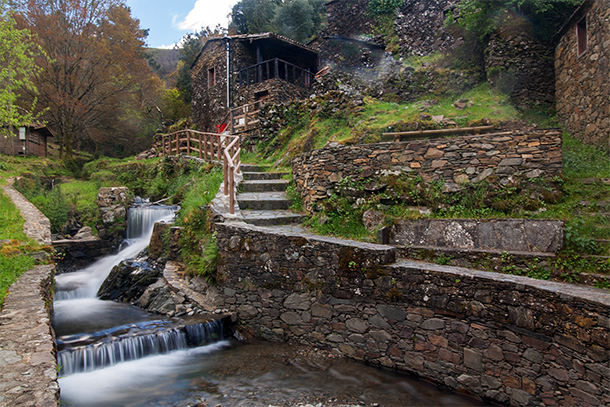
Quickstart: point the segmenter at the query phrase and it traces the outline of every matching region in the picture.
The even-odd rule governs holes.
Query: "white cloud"
[[[196,0],[193,8],[188,14],[183,21],[177,23],[178,28],[182,30],[197,31],[205,27],[213,28],[218,24],[224,27],[226,27],[228,23],[228,15],[230,12],[232,7],[238,0]]]
[[[167,45],[163,45],[155,47],[155,48],[162,49],[174,49],[178,43],[174,43],[174,44]]]

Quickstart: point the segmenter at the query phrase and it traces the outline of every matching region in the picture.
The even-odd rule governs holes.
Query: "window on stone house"
[[[208,70],[208,87],[212,87],[216,85],[215,68],[213,67],[209,69]]]
[[[587,51],[588,47],[587,19],[586,15],[577,23],[576,28],[578,55],[580,57]]]

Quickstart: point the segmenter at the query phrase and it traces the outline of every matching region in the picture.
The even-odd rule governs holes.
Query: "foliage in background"
[[[35,56],[45,57],[44,52],[33,43],[31,31],[24,29],[18,29],[12,11],[9,10],[7,0],[0,0],[0,120],[1,126],[0,137],[16,137],[16,135],[9,132],[9,128],[17,128],[24,125],[33,123],[39,115],[35,113],[37,99],[31,99],[28,104],[22,97],[21,93],[28,92],[35,95],[37,91],[34,78],[42,69],[34,63]]]
[[[322,26],[326,13],[325,0],[241,0],[233,6],[231,16],[230,31],[240,34],[247,34],[267,32],[274,32],[290,38],[300,42],[306,42],[314,36]]]
[[[140,138],[138,144],[134,144],[134,134],[140,135],[140,131],[154,129],[159,120],[158,113],[154,107],[160,104],[162,81],[152,73],[145,56],[144,47],[147,33],[130,14],[130,10],[123,3],[110,0],[91,1],[87,0],[33,0],[16,3],[16,18],[20,27],[28,29],[35,34],[32,38],[45,52],[47,56],[35,58],[34,65],[41,68],[34,81],[38,91],[39,104],[47,108],[42,117],[54,133],[56,142],[60,144],[60,156],[68,161],[72,159],[74,150],[83,149],[93,153],[100,150],[117,155],[134,153],[130,148],[140,148],[149,138]]]

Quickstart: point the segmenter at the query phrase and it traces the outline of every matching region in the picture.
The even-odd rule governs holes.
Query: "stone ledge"
[[[445,266],[422,262],[407,260],[402,260],[388,267],[396,268],[413,269],[424,271],[431,271],[439,273],[452,274],[461,277],[483,279],[498,282],[508,283],[518,286],[526,286],[537,290],[541,290],[558,295],[565,299],[580,300],[585,300],[606,307],[610,307],[610,296],[606,290],[589,287],[543,280],[534,279],[528,277],[476,270],[461,267]]]
[[[57,381],[57,366],[50,315],[47,305],[52,303],[51,290],[55,270],[53,265],[42,265],[26,272],[10,288],[10,293],[5,300],[3,309],[0,315],[0,406],[13,407],[31,406],[52,407],[59,406],[59,387]]]

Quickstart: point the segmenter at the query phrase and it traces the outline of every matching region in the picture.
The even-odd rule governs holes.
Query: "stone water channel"
[[[195,317],[178,319],[159,316],[127,304],[101,300],[96,296],[99,288],[114,266],[125,260],[136,259],[149,242],[154,222],[172,219],[175,209],[168,207],[148,207],[129,210],[127,237],[123,248],[118,254],[105,257],[81,271],[57,275],[56,279],[57,291],[54,302],[54,327],[57,337],[61,395],[61,406],[74,406],[337,406],[356,405],[379,406],[459,406],[482,405],[475,400],[442,391],[426,382],[334,357],[330,352],[287,344],[243,343],[228,338],[230,331],[224,320],[210,321]]]

